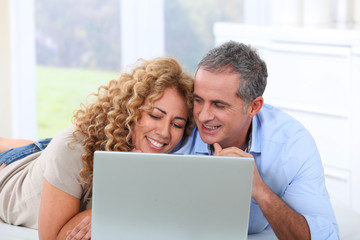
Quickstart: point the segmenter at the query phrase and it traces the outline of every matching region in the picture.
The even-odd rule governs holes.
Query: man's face
[[[224,148],[234,146],[241,148],[246,140],[247,133],[251,122],[251,118],[247,111],[244,108],[244,101],[237,96],[236,93],[240,85],[238,73],[230,73],[226,71],[219,73],[213,73],[200,68],[197,73],[195,78],[194,93],[194,116],[196,124],[199,130],[200,135],[203,141],[208,144],[218,143]]]

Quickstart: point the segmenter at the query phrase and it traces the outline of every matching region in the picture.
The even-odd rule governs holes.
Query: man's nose
[[[211,120],[213,120],[214,116],[210,108],[210,106],[206,105],[205,105],[199,110],[198,119],[199,121],[204,122]]]

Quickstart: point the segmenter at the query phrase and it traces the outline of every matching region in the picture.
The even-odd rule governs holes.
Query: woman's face
[[[184,98],[173,88],[166,88],[162,97],[154,102],[154,109],[149,113],[143,111],[139,120],[138,123],[132,126],[132,142],[136,151],[155,153],[168,153],[177,145],[183,136],[188,116],[188,110]],[[145,105],[148,103],[145,100]]]

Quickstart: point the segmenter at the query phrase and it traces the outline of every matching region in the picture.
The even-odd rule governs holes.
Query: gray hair
[[[256,50],[249,45],[247,45],[233,41],[229,41],[209,51],[202,59],[199,63],[197,70],[201,68],[214,73],[218,73],[228,71],[231,73],[239,73],[240,86],[237,92],[237,96],[241,98],[245,103],[246,108],[256,97],[260,96],[264,93],[267,82],[267,70],[265,62],[258,55]]]

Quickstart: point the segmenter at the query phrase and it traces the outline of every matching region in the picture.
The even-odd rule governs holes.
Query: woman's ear
[[[249,104],[248,110],[248,113],[251,118],[255,116],[261,109],[263,105],[264,101],[263,97],[261,96],[257,97]]]

